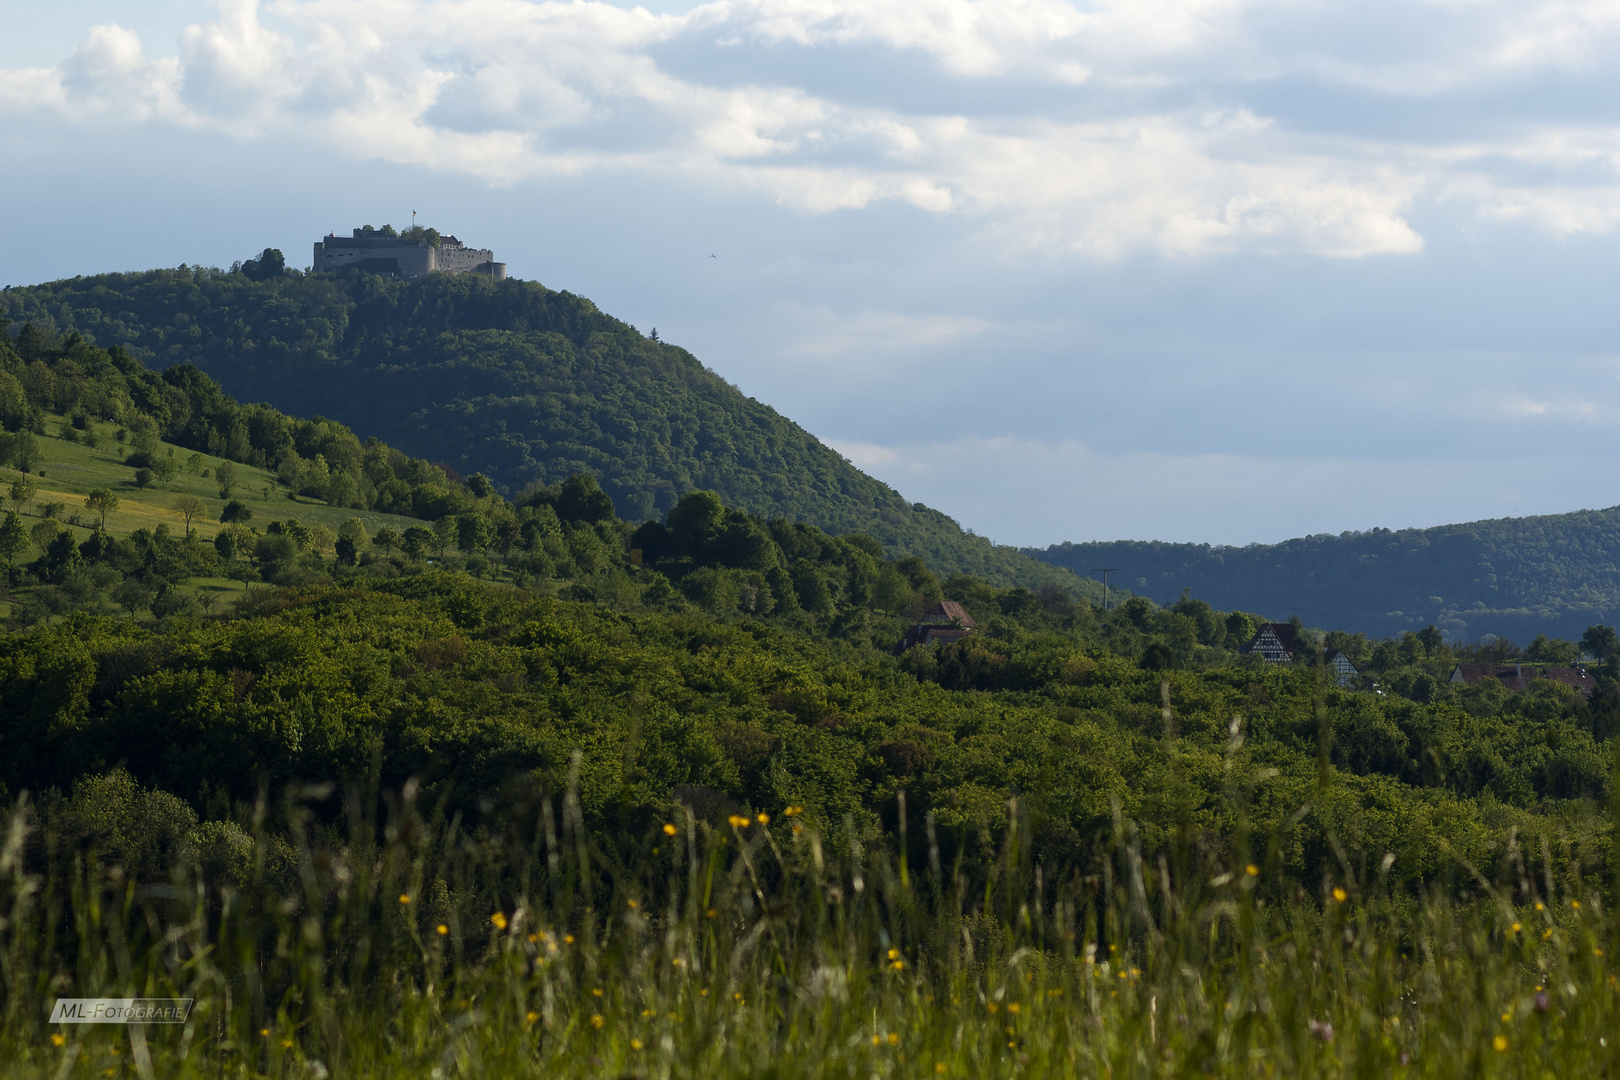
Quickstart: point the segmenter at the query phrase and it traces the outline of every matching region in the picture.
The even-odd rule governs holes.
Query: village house
[[[1574,689],[1589,701],[1596,689],[1596,680],[1582,667],[1539,667],[1517,663],[1509,665],[1483,664],[1457,664],[1448,681],[1453,684],[1476,685],[1487,679],[1495,679],[1511,692],[1521,692],[1530,688],[1531,682],[1539,678],[1561,683]]]
[[[900,644],[900,652],[918,645],[955,642],[971,635],[975,625],[972,619],[959,603],[951,601],[936,601],[924,613],[919,622],[907,628]]]
[[[1333,673],[1333,677],[1338,686],[1349,689],[1360,685],[1360,673],[1348,656],[1341,649],[1334,649],[1327,652],[1323,660],[1323,665]]]
[[[1287,664],[1293,661],[1298,644],[1294,626],[1289,623],[1263,623],[1255,634],[1239,651],[1244,655],[1258,655],[1270,663]],[[1358,687],[1361,683],[1360,672],[1342,649],[1331,649],[1321,657],[1323,666],[1331,671],[1336,685],[1348,689]]]
[[[1291,623],[1262,623],[1253,637],[1239,650],[1243,655],[1256,654],[1269,663],[1290,663],[1293,659],[1295,648],[1295,629]]]

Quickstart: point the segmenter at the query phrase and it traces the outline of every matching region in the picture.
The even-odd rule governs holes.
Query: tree
[[[410,526],[404,532],[401,545],[408,555],[414,558],[421,558],[436,541],[435,532],[422,526]]]
[[[190,539],[192,522],[200,519],[209,512],[206,504],[198,497],[194,495],[184,495],[175,499],[172,504],[173,509],[183,517],[185,523],[186,537]]]
[[[105,529],[107,516],[118,509],[120,502],[119,498],[113,492],[106,488],[95,488],[90,491],[83,502],[86,507],[98,513],[101,523],[101,529]]]
[[[228,524],[245,522],[251,519],[253,515],[252,510],[236,499],[226,504],[222,511],[219,519],[221,523]]]
[[[149,468],[143,467],[137,469],[134,475],[134,482],[138,488],[144,489],[150,486],[153,480],[153,471]]]
[[[493,483],[483,473],[475,473],[467,478],[467,486],[470,493],[477,499],[481,500],[487,498],[496,492]]]
[[[594,477],[586,474],[575,474],[563,482],[555,507],[556,512],[563,521],[582,521],[592,523],[615,520],[616,516],[612,499],[602,490]]]
[[[272,522],[268,528],[270,535],[279,534],[288,537],[299,551],[308,549],[312,539],[311,529],[295,518],[288,518],[279,522]]]
[[[34,470],[40,459],[38,445],[32,432],[24,430],[17,434],[12,445],[11,458],[18,470],[26,474]]]
[[[155,456],[149,467],[153,476],[166,488],[179,471],[171,450],[168,454]]]
[[[71,530],[64,529],[51,538],[47,545],[42,545],[43,554],[36,566],[36,572],[52,585],[62,585],[82,564],[82,558]]]
[[[295,495],[301,487],[301,483],[304,472],[304,463],[295,450],[288,450],[279,463],[277,469],[277,476],[280,482],[288,488],[290,494]]]
[[[322,553],[333,544],[335,537],[331,529],[323,524],[317,523],[309,528],[309,538],[308,545],[309,549],[317,553]]]
[[[184,467],[184,471],[189,475],[199,475],[204,471],[205,465],[205,461],[202,455],[196,452],[192,452],[187,458]]]
[[[156,594],[156,590],[140,579],[132,576],[127,577],[112,590],[112,597],[119,605],[129,611],[132,620],[140,609],[149,607]]]
[[[373,545],[382,548],[385,553],[390,553],[396,547],[401,545],[402,539],[399,533],[391,528],[384,526],[374,534],[371,541]]]
[[[1535,662],[1563,666],[1572,665],[1578,657],[1579,650],[1575,643],[1563,640],[1549,638],[1544,634],[1539,634],[1524,651],[1524,658]]]
[[[32,498],[38,488],[35,483],[28,475],[23,475],[11,483],[9,490],[9,497],[16,506],[16,510],[20,513],[24,504]]]
[[[1620,650],[1620,639],[1613,627],[1601,623],[1587,628],[1580,641],[1580,647],[1588,655],[1601,660],[1605,660]]]
[[[29,530],[30,536],[36,548],[42,552],[46,551],[52,541],[61,530],[61,526],[54,520],[47,519],[36,524]]]
[[[227,460],[221,462],[215,471],[215,477],[218,487],[220,499],[230,499],[233,490],[237,482],[238,474],[235,464]]]
[[[1417,633],[1418,640],[1423,646],[1428,657],[1433,657],[1437,656],[1444,644],[1444,638],[1441,632],[1432,624]]]
[[[455,522],[457,547],[465,553],[471,554],[487,546],[491,537],[491,532],[488,519],[481,514],[473,513],[465,513],[457,516]]]
[[[262,577],[269,581],[285,569],[297,563],[298,547],[289,535],[272,533],[261,537],[255,542],[254,557]]]
[[[29,540],[26,530],[16,512],[7,512],[3,522],[0,522],[0,556],[4,557],[8,570],[12,567],[14,558],[28,548]]]
[[[433,544],[439,557],[443,558],[449,545],[458,539],[458,532],[456,519],[446,515],[433,522],[432,530]]]
[[[255,281],[264,281],[283,276],[285,272],[285,256],[279,249],[265,248],[257,258],[245,261],[241,268],[244,275]]]
[[[682,498],[668,514],[668,526],[671,541],[678,554],[696,555],[719,533],[725,522],[725,507],[718,495],[709,491],[695,491]]]

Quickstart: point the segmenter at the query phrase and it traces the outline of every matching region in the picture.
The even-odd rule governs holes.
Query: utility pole
[[[1091,568],[1091,572],[1099,572],[1104,574],[1103,582],[1105,590],[1105,614],[1109,609],[1109,591],[1108,574],[1112,572],[1117,572],[1120,568]]]

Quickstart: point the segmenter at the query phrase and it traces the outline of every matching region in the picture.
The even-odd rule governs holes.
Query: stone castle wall
[[[416,278],[432,273],[484,273],[497,280],[506,279],[506,264],[495,261],[491,249],[471,249],[454,240],[444,242],[439,248],[391,237],[363,232],[357,229],[352,237],[327,236],[314,244],[312,267],[315,272],[340,272],[355,269],[403,278]]]

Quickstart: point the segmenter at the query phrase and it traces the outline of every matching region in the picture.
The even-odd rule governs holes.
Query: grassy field
[[[929,820],[926,856],[908,865],[904,835],[855,836],[782,812],[709,824],[680,808],[606,851],[590,843],[572,795],[515,804],[502,821],[472,830],[415,809],[410,788],[384,796],[374,817],[362,792],[292,788],[278,811],[262,803],[232,832],[208,832],[156,887],[106,863],[58,857],[46,873],[28,878],[18,857],[40,817],[23,805],[13,810],[0,877],[6,1011],[0,1033],[0,1075],[11,1077],[691,1077],[695,1078],[950,1077],[1598,1077],[1620,1070],[1620,1000],[1611,883],[1556,892],[1526,836],[1517,882],[1474,881],[1465,867],[1421,896],[1387,887],[1384,867],[1351,868],[1308,893],[1278,878],[1275,850],[1215,863],[1185,846],[1175,858],[1143,859],[1128,820],[1093,872],[1029,863],[1030,834],[1013,807],[991,866],[942,865]],[[54,996],[191,996],[197,1003],[188,1025],[145,1029],[44,1023]],[[102,815],[103,845],[121,827]],[[119,803],[92,789],[86,802]]]
[[[21,505],[5,498],[5,508],[19,511],[29,526],[43,519],[46,505],[60,504],[56,515],[82,542],[100,522],[99,515],[85,506],[85,497],[92,489],[105,488],[117,495],[119,506],[106,517],[107,532],[120,536],[165,524],[176,537],[185,535],[185,519],[174,505],[183,496],[197,496],[208,510],[191,526],[203,540],[211,540],[221,527],[219,518],[228,500],[220,498],[215,472],[223,459],[202,453],[193,472],[184,467],[194,452],[168,443],[160,444],[160,454],[170,450],[181,468],[167,486],[155,483],[143,489],[135,482],[135,470],[123,461],[128,448],[115,440],[116,425],[92,420],[97,440],[96,448],[59,438],[63,417],[47,415],[47,434],[36,439],[42,457],[31,476],[37,490]],[[334,507],[307,497],[290,498],[287,489],[269,472],[236,462],[238,480],[231,498],[244,504],[253,515],[247,525],[262,533],[270,522],[294,518],[308,526],[324,525],[335,534],[344,521],[359,518],[370,535],[385,525],[399,531],[422,523],[416,519],[350,508]],[[228,598],[243,592],[243,584],[222,579],[193,579],[182,590]],[[12,482],[22,475],[14,468],[0,469],[0,498],[4,498]],[[19,564],[35,557],[40,553],[32,548],[16,557]]]

